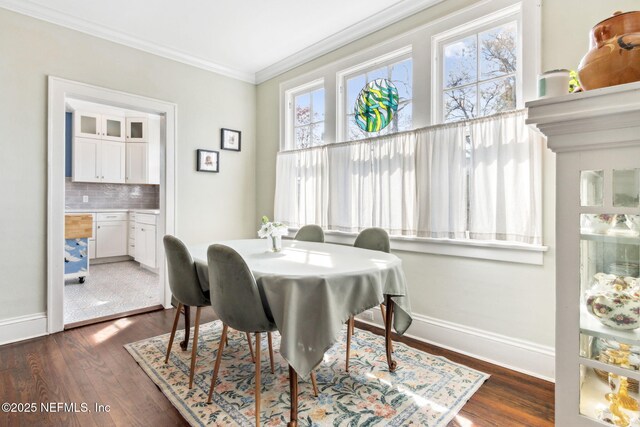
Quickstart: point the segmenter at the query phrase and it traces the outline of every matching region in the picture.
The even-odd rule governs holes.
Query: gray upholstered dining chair
[[[193,306],[197,307],[195,321],[189,380],[189,388],[192,388],[197,355],[198,337],[201,311],[202,307],[210,306],[210,301],[209,296],[202,290],[194,262],[187,248],[181,240],[171,235],[165,235],[163,239],[167,262],[169,283],[173,297],[178,303],[178,304],[165,359],[165,364],[168,362],[180,315],[181,310],[183,306]]]
[[[241,255],[233,249],[225,245],[215,244],[209,247],[207,254],[209,269],[209,281],[212,307],[223,323],[223,328],[217,353],[207,403],[211,403],[214,389],[221,361],[221,357],[229,327],[241,331],[255,333],[256,340],[255,353],[255,416],[256,426],[260,425],[261,359],[261,333],[267,332],[272,374],[274,372],[272,338],[270,333],[277,330],[270,311],[264,297],[260,291],[253,275]],[[315,376],[311,375],[314,382],[314,391],[316,395]]]
[[[229,327],[246,332],[255,333],[256,340],[255,353],[255,408],[256,426],[260,425],[260,397],[261,383],[260,378],[261,366],[260,353],[261,333],[267,332],[272,369],[273,371],[273,355],[272,342],[270,334],[277,329],[269,311],[263,301],[254,277],[242,257],[234,249],[223,245],[215,244],[208,247],[209,282],[211,297],[211,305],[223,324],[223,329],[217,354],[207,403],[211,403],[227,332]]]
[[[303,241],[313,242],[317,242],[324,243],[324,234],[323,229],[319,226],[314,224],[310,224],[304,226],[299,229],[294,238],[294,240]]]
[[[388,233],[382,228],[373,227],[362,230],[358,235],[353,246],[360,248],[385,252],[390,253],[390,242]],[[346,371],[349,371],[351,337],[354,333],[354,316],[350,316],[348,323],[346,355]],[[380,304],[381,312],[384,324],[386,317],[385,308],[384,304]]]

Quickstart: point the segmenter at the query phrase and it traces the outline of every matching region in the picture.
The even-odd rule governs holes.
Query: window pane
[[[309,146],[310,142],[310,130],[309,126],[302,126],[304,127],[295,128],[295,142],[296,148],[304,148]]]
[[[637,207],[640,199],[640,169],[617,170],[613,169],[613,206],[630,207]]]
[[[477,93],[476,86],[468,86],[463,88],[448,90],[443,92],[443,117],[445,122],[454,121],[464,119],[470,119],[476,116],[476,107]]]
[[[347,80],[347,93],[345,111],[348,112],[353,112],[356,100],[360,92],[366,84],[365,75],[363,74],[358,76],[351,78]]]
[[[355,140],[365,138],[367,137],[367,134],[356,124],[355,119],[353,114],[349,114],[351,115],[347,115],[347,140]]]
[[[481,79],[488,79],[508,74],[512,74],[516,72],[517,45],[517,26],[515,21],[479,34],[480,48],[480,65]]]
[[[311,126],[311,145],[314,146],[322,145],[324,140],[324,124],[323,122],[321,123],[315,124]]]
[[[450,44],[444,46],[444,75],[443,84],[445,88],[451,88],[475,82],[477,78],[477,39],[475,34]]]
[[[400,100],[407,100],[412,99],[412,59],[410,58],[391,66],[391,77],[392,83],[396,86]]]
[[[604,172],[603,170],[582,170],[580,178],[580,194],[581,206],[603,206]]]
[[[373,81],[377,79],[384,78],[384,79],[389,78],[389,74],[388,67],[385,66],[368,72],[367,75],[367,81],[366,83]]]
[[[325,114],[324,95],[324,88],[316,90],[311,93],[312,101],[312,116],[311,121],[314,122],[324,121]]]
[[[295,125],[302,125],[310,123],[310,93],[306,93],[295,97],[295,101],[294,120]]]
[[[516,103],[515,94],[516,90],[514,77],[509,77],[504,79],[494,80],[479,85],[480,95],[480,115],[488,115],[496,113],[515,109]]]
[[[412,103],[400,104],[397,114],[397,131],[403,131],[412,129]]]

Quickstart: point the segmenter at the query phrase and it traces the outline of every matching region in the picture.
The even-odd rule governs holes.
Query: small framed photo
[[[197,152],[197,171],[210,172],[219,172],[219,152],[210,150],[198,149]]]
[[[228,150],[237,151],[241,151],[241,132],[236,130],[221,128],[221,149]]]

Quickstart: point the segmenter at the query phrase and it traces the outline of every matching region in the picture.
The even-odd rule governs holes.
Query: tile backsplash
[[[113,208],[120,209],[159,209],[159,185],[112,184],[100,183],[86,183],[72,182],[70,178],[65,178],[65,207],[71,209],[82,209],[86,208],[107,209]],[[88,196],[88,202],[83,204],[83,196]]]

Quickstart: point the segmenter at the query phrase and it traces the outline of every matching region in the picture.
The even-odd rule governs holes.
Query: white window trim
[[[412,58],[413,48],[411,44],[376,57],[343,70],[336,72],[336,134],[338,142],[347,141],[347,136],[348,128],[345,118],[348,107],[346,104],[346,80],[351,76],[362,73],[366,70],[371,69],[405,59]],[[415,74],[412,70],[412,78],[415,78]],[[414,101],[414,97],[412,92],[412,104]]]
[[[526,244],[511,242],[472,240],[390,236],[392,250],[469,258],[535,265],[543,265],[544,255],[548,250],[548,246]],[[325,230],[325,242],[348,245],[353,245],[358,233],[349,233],[337,231]],[[287,237],[293,238],[298,229],[290,228]]]
[[[443,101],[442,97],[443,89],[443,71],[441,61],[444,45],[451,41],[463,38],[502,24],[515,21],[517,22],[518,49],[517,53],[516,86],[516,109],[524,108],[524,88],[525,83],[523,70],[525,61],[523,47],[523,17],[522,2],[486,15],[433,36],[431,41],[432,45],[431,50],[432,56],[431,60],[432,92],[431,101],[432,123],[443,123]]]
[[[284,140],[283,138],[284,146],[280,147],[280,151],[292,150],[296,149],[294,139],[293,108],[294,100],[296,96],[302,93],[311,92],[321,88],[325,89],[325,95],[327,90],[324,86],[324,78],[319,78],[285,91],[284,102]],[[325,127],[326,125],[326,94],[325,96]]]

